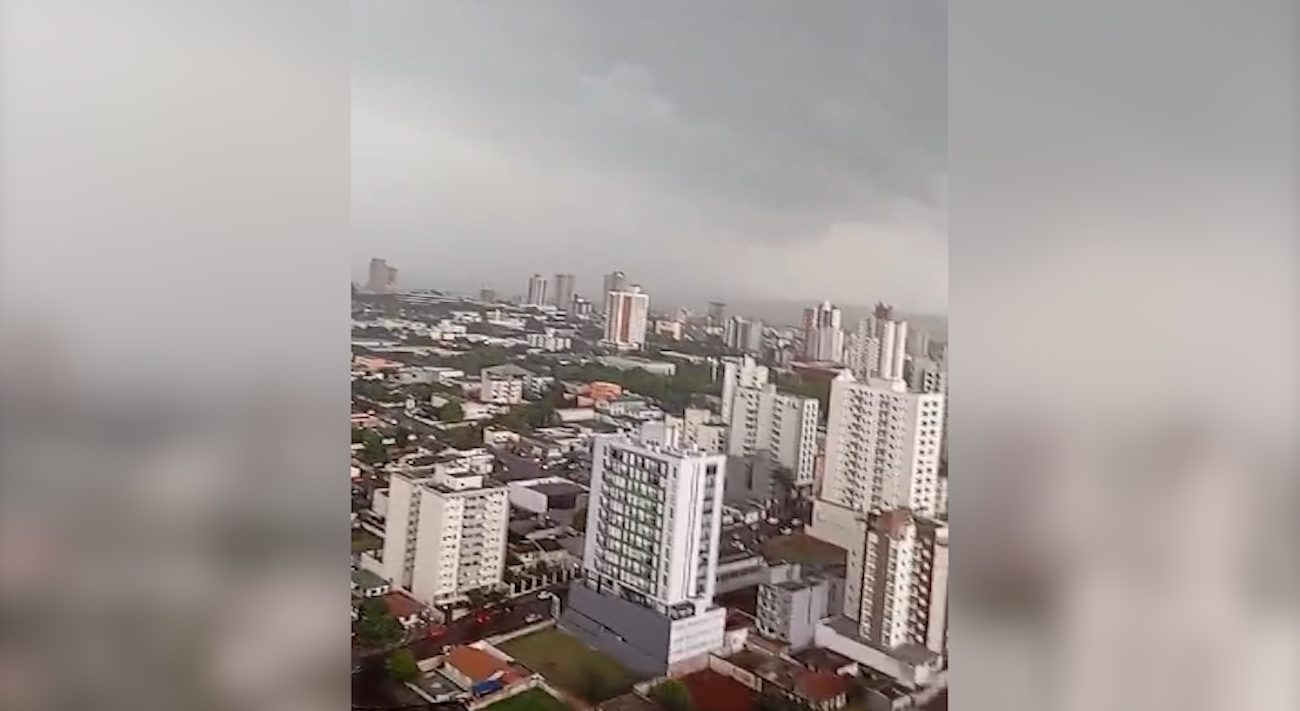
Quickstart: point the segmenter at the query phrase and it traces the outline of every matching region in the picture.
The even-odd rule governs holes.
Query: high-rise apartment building
[[[916,392],[937,393],[947,394],[947,372],[946,365],[926,357],[915,357],[910,360],[907,375],[908,388]]]
[[[483,474],[473,472],[443,473],[421,479],[400,471],[392,475],[389,487],[382,569],[385,577],[427,603],[443,602],[454,599],[469,591],[496,586],[502,582],[505,566],[507,525],[509,518],[508,491],[506,487],[486,484]]]
[[[814,398],[778,393],[775,385],[768,385],[762,388],[737,388],[732,402],[728,443],[728,454],[738,457],[763,457],[773,464],[789,471],[797,488],[809,492],[814,482],[819,402]]]
[[[845,364],[857,378],[864,380],[869,377],[876,377],[879,372],[879,360],[880,342],[875,336],[874,319],[868,318],[860,321],[856,330],[847,336],[845,350]]]
[[[865,519],[862,539],[850,552],[845,588],[843,616],[818,625],[816,642],[887,674],[910,688],[927,684],[946,663],[948,625],[949,531],[945,523],[917,516],[905,508],[870,512]]]
[[[626,291],[628,287],[627,278],[624,272],[616,270],[603,276],[601,304],[607,308],[608,304],[605,296],[614,291]]]
[[[944,422],[945,396],[939,393],[909,393],[903,382],[872,379],[864,383],[845,373],[832,382],[828,419],[824,470],[819,499],[815,502],[811,534],[851,551],[860,539],[859,520],[862,513],[905,507],[929,519],[937,512],[939,460]]]
[[[894,318],[892,306],[877,303],[871,321],[874,330],[873,336],[878,346],[878,354],[875,367],[870,375],[892,382],[903,381],[907,358],[908,324],[904,321],[900,321]]]
[[[907,339],[907,354],[912,357],[928,357],[930,348],[931,338],[929,332],[921,328],[912,328],[908,334]]]
[[[367,292],[379,294],[386,293],[392,293],[396,290],[398,270],[388,265],[384,259],[372,258],[369,264],[366,288]]]
[[[711,301],[708,306],[707,317],[710,325],[715,326],[723,326],[726,318],[726,303],[719,301]]]
[[[528,305],[543,305],[547,304],[548,284],[548,279],[540,274],[535,274],[529,279],[528,286],[528,291],[525,303]]]
[[[805,309],[803,321],[804,353],[806,359],[813,361],[842,362],[844,358],[844,345],[845,339],[842,327],[842,314],[840,309],[826,301],[814,307]]]
[[[724,332],[724,341],[729,348],[749,353],[758,353],[762,350],[763,334],[763,325],[762,321],[747,319],[740,316],[732,316],[726,323],[726,328]]]
[[[570,274],[556,274],[555,278],[552,303],[560,309],[567,311],[571,309],[575,291],[576,279],[574,275]]]
[[[723,367],[721,394],[721,418],[723,423],[729,424],[731,420],[733,401],[739,388],[761,389],[768,383],[769,370],[766,366],[758,365],[752,356],[746,355],[738,358],[729,358],[724,360]]]
[[[611,291],[606,296],[606,320],[604,341],[620,349],[633,349],[642,347],[645,343],[649,305],[649,296],[642,292],[639,286],[634,285],[625,291]]]
[[[680,428],[664,427],[653,437],[601,436],[594,443],[582,581],[571,586],[568,607],[561,624],[592,645],[612,655],[637,672],[660,675],[722,647],[726,610],[713,604],[718,559],[726,456],[707,453],[682,444]]]

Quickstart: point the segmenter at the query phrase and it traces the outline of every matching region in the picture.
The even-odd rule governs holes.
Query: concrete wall
[[[600,594],[581,584],[572,584],[569,591],[569,604],[560,621],[560,627],[577,636],[588,644],[614,657],[636,673],[648,676],[662,675],[667,669],[671,622],[668,618],[629,602]]]

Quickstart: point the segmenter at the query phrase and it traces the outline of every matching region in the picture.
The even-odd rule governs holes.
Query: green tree
[[[451,429],[444,435],[440,438],[448,445],[460,449],[467,449],[483,445],[483,439],[482,428],[474,425],[458,427]]]
[[[387,461],[388,457],[388,452],[387,447],[383,442],[383,436],[372,430],[365,430],[362,435],[362,440],[363,448],[359,456],[361,460],[369,464],[379,464]]]
[[[379,598],[367,598],[361,605],[358,619],[355,624],[359,641],[366,647],[383,647],[398,642],[403,637],[403,631],[400,623],[391,616],[384,601]]]
[[[652,689],[650,693],[651,698],[667,711],[693,711],[694,705],[688,689],[682,681],[675,679],[671,679],[660,684]]]
[[[462,405],[458,402],[454,400],[450,400],[440,408],[438,412],[438,416],[441,421],[448,422],[461,422],[464,418],[464,410]]]
[[[400,649],[391,653],[387,658],[385,666],[389,674],[394,680],[404,683],[414,681],[420,677],[421,672],[414,656],[409,649]]]

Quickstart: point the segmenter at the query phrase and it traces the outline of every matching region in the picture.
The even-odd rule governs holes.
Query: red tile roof
[[[757,706],[757,693],[734,679],[718,673],[710,669],[705,669],[680,678],[690,692],[694,707],[703,711],[753,711]]]
[[[796,690],[799,695],[812,702],[817,703],[832,699],[848,692],[849,681],[841,676],[830,672],[814,671],[807,671],[800,675],[796,683]]]
[[[395,591],[384,595],[384,600],[390,614],[399,619],[405,618],[411,615],[420,613],[424,611],[425,606],[407,594],[399,591]]]
[[[469,646],[457,645],[449,650],[445,659],[445,663],[458,670],[473,682],[478,683],[488,679],[499,672],[507,672],[510,668],[507,662],[487,652]]]

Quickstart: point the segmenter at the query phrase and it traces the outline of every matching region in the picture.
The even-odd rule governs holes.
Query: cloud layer
[[[604,3],[405,2],[359,3],[354,6],[354,276],[370,256],[384,256],[401,268],[404,284],[469,290],[488,285],[507,295],[521,292],[529,273],[573,272],[580,293],[595,294],[601,273],[620,267],[662,301],[678,303],[708,299],[833,299],[852,304],[887,298],[914,311],[947,309],[946,168],[946,5],[927,0],[907,3]]]

